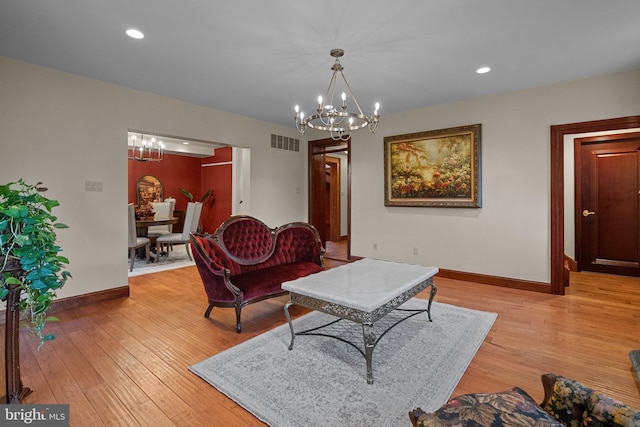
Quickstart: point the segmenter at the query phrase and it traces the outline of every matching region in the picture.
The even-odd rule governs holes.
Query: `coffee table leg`
[[[373,352],[375,346],[376,340],[375,334],[373,332],[373,324],[363,324],[363,333],[365,348],[365,354],[367,373],[367,384],[373,384],[372,362],[372,358]]]
[[[288,348],[290,351],[293,348],[295,335],[289,312],[289,307],[294,304],[290,302],[287,302],[284,307],[285,315],[287,319],[290,328],[291,334],[291,340],[290,344]]]
[[[437,288],[435,284],[431,282],[430,287],[431,285],[430,295],[428,303],[428,308],[427,310],[429,321],[432,322],[431,313],[431,308],[433,300],[437,292]]]

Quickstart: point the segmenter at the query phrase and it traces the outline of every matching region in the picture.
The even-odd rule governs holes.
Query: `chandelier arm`
[[[153,161],[155,162],[163,160],[164,154],[164,144],[159,140],[156,147],[155,138],[153,138],[149,141],[145,141],[145,134],[140,133],[140,137],[139,146],[136,136],[138,134],[133,134],[131,137],[132,142],[128,149],[131,153],[127,155],[129,160],[134,160],[143,162],[148,161]]]
[[[343,132],[352,131],[364,128],[370,124],[370,120],[365,116],[358,113],[350,113],[342,111],[338,111],[334,114],[341,119],[337,122],[327,124],[323,121],[321,115],[317,114],[304,118],[304,125],[317,130]],[[338,127],[346,118],[353,119],[354,123],[349,123],[349,125],[344,127]]]
[[[340,71],[342,77],[345,83],[347,89],[357,108],[360,115],[364,116],[364,114],[353,92],[342,71]]]
[[[324,97],[318,107],[318,114],[320,121],[327,126],[331,126],[335,123],[331,121],[331,114],[326,114],[325,111],[327,105],[331,105],[334,109],[333,102],[335,90],[336,75],[336,71],[334,71],[331,78]],[[329,104],[326,102],[329,101]]]
[[[322,102],[318,107],[318,112],[321,113],[327,105],[327,101],[331,94],[331,104],[333,101],[333,94],[335,89],[336,73],[335,71],[334,71],[331,78],[323,99],[322,98]]]

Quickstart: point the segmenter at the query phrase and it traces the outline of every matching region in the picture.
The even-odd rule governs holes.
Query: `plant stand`
[[[20,376],[19,345],[19,331],[20,313],[19,308],[21,288],[17,285],[8,285],[9,293],[6,298],[5,348],[5,369],[6,395],[0,399],[0,401],[9,404],[20,404],[24,398],[33,391],[27,387],[24,387]],[[17,261],[17,268],[13,266],[4,271],[9,271],[13,275],[18,276],[23,273]]]

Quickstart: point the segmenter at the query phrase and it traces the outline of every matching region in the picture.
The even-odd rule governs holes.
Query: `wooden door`
[[[340,215],[340,159],[334,157],[326,156],[326,198],[327,196],[326,204],[327,226],[328,226],[327,235],[327,240],[334,241],[339,241],[341,237],[340,228],[341,230]]]
[[[349,160],[350,141],[335,141],[331,139],[309,141],[309,222],[317,228],[324,246],[326,247],[326,240],[340,240],[340,204],[339,165],[329,155],[333,153],[347,153],[347,170],[350,166]],[[350,184],[348,178],[349,172],[347,172],[347,257],[350,253],[349,221],[350,213],[348,207],[350,196]]]
[[[309,195],[310,200],[309,217],[309,222],[316,227],[323,245],[326,248],[327,233],[327,229],[326,225],[327,221],[326,198],[325,160],[325,154],[321,152],[310,154],[309,172],[310,176],[309,184],[310,188]]]
[[[640,134],[632,133],[576,139],[576,155],[579,165],[576,169],[576,190],[580,191],[576,195],[576,252],[579,270],[584,270],[623,275],[640,276],[640,235],[639,231],[640,209],[640,151]]]

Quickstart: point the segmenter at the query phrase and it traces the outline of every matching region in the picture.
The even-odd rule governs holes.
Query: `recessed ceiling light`
[[[136,29],[128,29],[126,32],[127,35],[132,38],[136,39],[140,39],[144,38],[144,34],[140,31]]]
[[[184,140],[183,145],[189,145],[189,142],[185,141]]]
[[[475,71],[479,74],[483,74],[487,73],[492,69],[489,67],[482,67],[478,69]]]

